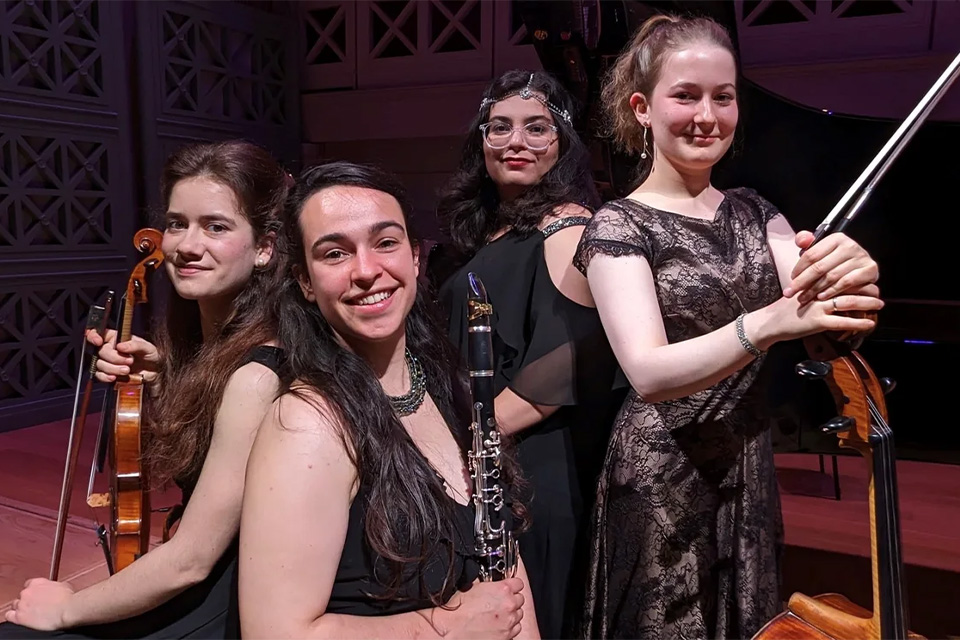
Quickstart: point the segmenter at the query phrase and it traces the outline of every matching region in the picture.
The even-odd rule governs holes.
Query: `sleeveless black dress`
[[[406,572],[398,594],[388,598],[386,565],[367,542],[364,531],[364,521],[369,490],[361,486],[350,507],[348,529],[326,612],[340,614],[364,616],[386,616],[434,607],[429,594],[438,594],[440,603],[447,602],[457,590],[466,591],[479,576],[480,568],[473,545],[474,510],[472,506],[460,504],[450,498],[455,526],[455,540],[440,540],[418,571],[412,567]]]
[[[51,638],[66,639],[160,638],[167,639],[188,639],[240,638],[239,611],[237,603],[237,579],[238,535],[233,540],[205,580],[181,593],[152,610],[131,618],[107,624],[86,626],[52,632],[39,631],[10,623],[0,623],[0,639],[7,640],[18,638],[27,639]],[[276,347],[258,346],[253,349],[241,365],[257,362],[279,373],[284,351]],[[181,486],[183,506],[187,503],[195,487],[195,480]]]
[[[572,616],[580,611],[586,563],[586,525],[609,431],[625,392],[613,392],[618,369],[595,308],[579,305],[560,293],[550,277],[544,256],[544,240],[566,226],[585,225],[590,218],[572,217],[556,221],[541,232],[525,235],[511,231],[486,245],[440,287],[437,298],[448,315],[450,338],[464,356],[467,352],[467,272],[475,272],[483,282],[495,313],[492,319],[496,394],[508,388],[532,404],[561,407],[546,419],[516,436],[516,455],[528,487],[517,497],[527,503],[532,527],[519,538],[520,553],[528,575],[542,638],[558,638],[571,634]]]

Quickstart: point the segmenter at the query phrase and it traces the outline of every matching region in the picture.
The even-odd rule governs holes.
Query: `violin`
[[[909,629],[907,601],[903,586],[903,568],[894,440],[885,399],[895,384],[888,378],[879,379],[856,348],[860,345],[853,336],[831,336],[820,334],[803,339],[809,358],[796,366],[797,373],[804,378],[825,381],[840,413],[821,427],[824,432],[836,434],[841,447],[853,449],[865,458],[867,465],[872,584],[872,611],[863,608],[841,595],[833,593],[811,597],[798,593],[792,594],[785,611],[770,621],[753,636],[754,640],[792,639],[839,640],[900,640],[924,638]],[[884,173],[960,72],[959,54],[814,233],[814,243],[829,233],[844,230],[863,205]]]
[[[109,528],[101,526],[97,533],[104,550],[109,574],[123,569],[148,551],[150,531],[150,514],[148,477],[142,463],[142,411],[145,386],[141,375],[133,374],[127,376],[118,376],[106,400],[113,400],[114,410],[109,418],[103,410],[97,450],[106,435],[110,442],[108,450],[110,471],[109,490],[104,493],[92,493],[93,478],[97,465],[93,465],[86,503],[91,507],[110,507]],[[133,269],[127,283],[122,315],[117,334],[117,343],[128,341],[132,336],[133,314],[136,305],[148,301],[146,276],[148,269],[156,269],[164,261],[161,248],[162,233],[156,229],[146,228],[136,232],[134,245],[140,253],[146,254]],[[79,413],[75,410],[72,422],[50,573],[51,581],[58,578],[64,531],[83,426],[89,404],[96,361],[94,355],[89,368],[89,377]],[[105,331],[105,321],[112,299],[110,291],[105,306],[92,308],[88,328],[95,328],[103,338]]]

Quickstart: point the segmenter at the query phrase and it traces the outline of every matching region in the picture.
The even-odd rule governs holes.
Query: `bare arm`
[[[175,534],[172,538],[109,579],[77,593],[64,615],[69,626],[106,622],[125,618],[150,610],[207,577],[236,535],[239,527],[245,467],[258,425],[270,406],[279,386],[276,375],[262,364],[250,363],[237,370],[228,382],[214,428],[209,451],[195,489],[187,505]]]
[[[323,412],[300,398],[285,394],[265,419],[250,457],[241,528],[239,597],[243,635],[249,638],[422,637],[430,629],[424,616],[415,613],[368,619],[346,616],[323,615],[329,600],[344,543],[357,476],[328,410]]]
[[[257,426],[270,405],[277,388],[277,379],[273,372],[259,364],[248,364],[236,371],[228,382],[215,424],[210,447],[196,488],[188,504],[176,533],[168,542],[152,550],[121,571],[101,582],[75,593],[66,584],[37,579],[30,581],[21,595],[17,611],[8,613],[8,620],[36,628],[51,629],[112,622],[149,611],[206,578],[238,532],[245,465]]]
[[[732,322],[712,332],[674,344],[668,343],[656,294],[653,274],[646,259],[639,256],[613,257],[599,254],[589,262],[588,279],[604,327],[615,355],[634,389],[646,402],[657,402],[684,397],[713,385],[745,366],[753,357],[741,345]],[[832,303],[820,302],[802,307],[794,297],[782,299],[745,316],[744,325],[747,337],[760,349],[766,349],[777,341],[795,338],[824,330],[859,331],[872,329],[872,321],[832,315]],[[876,309],[883,304],[877,299],[851,295],[843,297],[844,309]]]
[[[477,603],[474,591],[487,592],[477,585],[466,594],[456,594],[461,606],[455,611],[432,609],[387,616],[355,616],[326,613],[348,527],[350,506],[356,490],[357,474],[330,413],[318,397],[309,402],[288,394],[277,402],[262,424],[249,461],[241,527],[239,589],[241,621],[245,638],[436,638],[467,627],[458,620],[478,605],[492,605],[478,616],[499,612],[494,605],[518,597],[517,579],[496,584],[489,595],[497,598]],[[491,632],[486,637],[502,637]],[[501,621],[509,616],[500,612]]]

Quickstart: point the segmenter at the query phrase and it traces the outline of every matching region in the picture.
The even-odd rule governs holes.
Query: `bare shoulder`
[[[238,397],[249,396],[261,397],[270,396],[275,396],[279,386],[279,379],[276,373],[268,367],[258,362],[250,362],[240,366],[230,377],[224,392],[225,399],[229,393]]]
[[[555,207],[551,213],[544,217],[539,226],[541,230],[553,223],[568,218],[586,217],[590,218],[593,214],[590,210],[583,206],[575,203],[565,203]]]
[[[278,430],[293,438],[325,442],[329,444],[336,442],[339,447],[343,448],[343,426],[337,410],[324,396],[313,389],[302,385],[294,385],[292,389],[283,394],[273,403],[268,421]]]
[[[329,472],[339,476],[344,474],[346,486],[351,486],[357,475],[341,421],[331,403],[313,389],[295,386],[292,390],[283,394],[272,404],[259,429],[251,458],[253,466],[265,464],[282,474],[290,470],[290,465],[307,465],[300,470],[305,473]]]

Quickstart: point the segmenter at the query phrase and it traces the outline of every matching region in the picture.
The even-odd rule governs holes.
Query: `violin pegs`
[[[896,381],[888,377],[884,377],[879,380],[879,382],[882,390],[885,396],[886,395],[893,391],[896,387]]]
[[[825,423],[821,428],[822,432],[827,433],[834,433],[847,430],[853,427],[855,424],[854,418],[847,416],[837,416]]]
[[[812,379],[821,379],[830,374],[832,370],[832,366],[830,362],[813,360],[805,360],[795,365],[796,372],[802,377]]]

